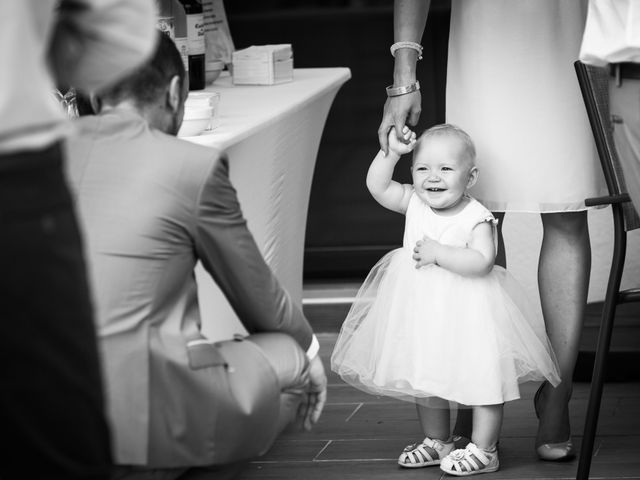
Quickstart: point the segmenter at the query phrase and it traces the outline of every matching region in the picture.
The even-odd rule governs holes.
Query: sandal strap
[[[441,453],[446,446],[447,445],[440,441],[425,437],[422,443],[409,445],[403,450],[404,458],[409,460],[410,464],[415,464],[435,461],[440,459]],[[435,455],[435,456],[430,452],[426,449],[431,449]]]
[[[479,448],[474,444],[470,443],[466,449],[470,453],[482,463],[482,466],[478,465],[478,469],[487,465],[491,462],[491,458],[486,451]]]
[[[478,448],[475,444],[469,443],[465,449],[461,449],[455,450],[449,455],[452,461],[451,468],[457,472],[473,472],[481,470],[487,467],[491,462],[493,457],[490,453]]]
[[[419,444],[412,454],[417,455],[418,452],[423,458],[422,462],[423,461],[430,462],[435,460],[433,456],[425,449],[425,446],[429,447],[428,446],[424,444]]]
[[[430,453],[424,448],[427,447],[431,448],[430,446],[423,443],[419,444],[413,444],[406,447],[403,451],[405,458],[409,460],[410,463],[414,464],[433,461],[434,459]]]

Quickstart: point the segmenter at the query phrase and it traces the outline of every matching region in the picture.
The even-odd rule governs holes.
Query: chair
[[[613,139],[613,128],[609,112],[609,74],[607,68],[590,66],[578,61],[574,64],[603,171],[609,196],[585,199],[586,206],[611,205],[613,217],[614,235],[613,256],[603,308],[591,383],[591,387],[576,479],[581,480],[588,479],[601,401],[607,359],[616,310],[618,304],[640,301],[640,289],[619,290],[625,261],[627,232],[640,227],[640,219],[631,202],[626,189]]]

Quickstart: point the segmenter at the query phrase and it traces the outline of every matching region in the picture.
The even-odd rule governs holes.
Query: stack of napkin
[[[268,85],[291,81],[293,80],[293,53],[291,44],[278,44],[274,45],[251,46],[245,49],[235,51],[232,55],[233,79],[233,84],[245,84]]]

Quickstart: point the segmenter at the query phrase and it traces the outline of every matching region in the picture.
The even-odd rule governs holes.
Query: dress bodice
[[[418,240],[422,239],[425,235],[443,244],[452,246],[463,247],[467,245],[470,239],[472,231],[478,224],[487,221],[495,225],[497,221],[488,209],[476,200],[470,197],[466,206],[457,214],[450,216],[444,216],[436,213],[414,193],[410,199],[406,214],[403,244],[404,248],[413,248]]]

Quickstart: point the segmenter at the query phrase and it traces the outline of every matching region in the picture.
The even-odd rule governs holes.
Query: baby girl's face
[[[418,150],[415,154],[412,169],[413,185],[418,196],[434,210],[443,211],[461,206],[462,199],[472,177],[472,173],[475,169],[467,158],[463,143],[458,139],[449,135],[441,135],[427,138],[418,146]]]

